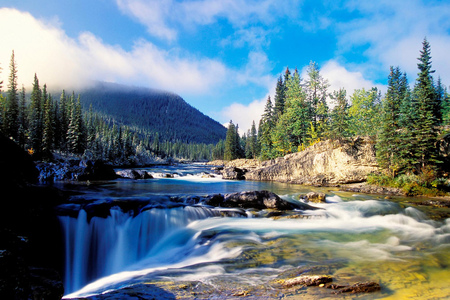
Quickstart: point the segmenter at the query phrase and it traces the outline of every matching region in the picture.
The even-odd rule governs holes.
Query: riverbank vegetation
[[[235,128],[231,121],[225,147],[225,159],[245,157],[249,158],[272,159],[291,153],[301,151],[323,139],[344,139],[356,136],[369,136],[375,145],[378,163],[383,172],[369,175],[369,183],[403,188],[407,194],[440,194],[439,190],[448,188],[450,129],[450,96],[439,77],[436,81],[433,76],[430,44],[424,39],[418,60],[418,74],[414,86],[410,86],[406,73],[402,72],[399,67],[390,67],[387,91],[384,96],[376,87],[369,90],[359,88],[349,95],[345,89],[329,92],[329,85],[326,79],[321,76],[319,66],[313,62],[308,66],[305,79],[301,78],[297,68],[292,72],[287,68],[284,74],[279,77],[273,99],[269,96],[262,114],[257,135],[251,130],[240,143],[233,139]],[[252,144],[256,136],[257,141],[256,146]]]

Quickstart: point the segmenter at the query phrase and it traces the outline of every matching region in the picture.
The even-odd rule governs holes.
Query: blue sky
[[[303,74],[310,61],[318,62],[322,74],[330,83],[329,91],[344,87],[350,95],[355,88],[385,87],[390,65],[398,66],[408,74],[409,80],[413,84],[417,71],[417,59],[425,35],[431,44],[433,67],[446,85],[450,84],[450,1],[401,1],[389,0],[374,1],[240,0],[55,0],[50,1],[20,0],[2,0],[0,11],[0,33],[2,45],[0,49],[1,79],[6,83],[11,52],[14,48],[19,72],[19,83],[30,87],[35,72],[41,82],[54,89],[79,89],[91,80],[101,80],[174,91],[199,110],[222,123],[226,123],[231,119],[243,129],[248,129],[253,120],[258,121],[268,95],[273,96],[276,80],[286,67],[299,69]]]

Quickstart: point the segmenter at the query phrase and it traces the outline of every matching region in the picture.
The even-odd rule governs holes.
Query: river
[[[335,294],[333,290],[319,287],[283,288],[280,280],[305,274],[323,274],[331,276],[336,284],[349,285],[359,282],[374,281],[381,285],[381,292],[352,295],[350,299],[446,299],[450,297],[450,219],[430,218],[430,208],[411,205],[413,198],[392,197],[387,201],[384,196],[357,194],[340,191],[336,188],[318,188],[270,182],[232,181],[203,176],[210,168],[202,165],[179,165],[181,166],[146,168],[155,178],[142,180],[119,180],[97,183],[62,186],[67,189],[76,189],[81,195],[72,197],[74,202],[80,197],[94,201],[117,199],[126,200],[155,199],[155,205],[137,214],[113,208],[107,218],[89,216],[83,209],[76,216],[60,216],[66,244],[65,275],[66,299],[88,297],[95,299],[136,299],[153,297],[164,299],[215,299],[232,298],[263,299],[300,298],[304,299],[349,298],[344,294]],[[302,212],[301,218],[270,218],[263,212],[248,210],[245,216],[225,217],[223,211],[200,205],[190,206],[169,204],[171,196],[187,196],[231,193],[250,190],[268,190],[289,201],[299,201],[299,196],[313,191],[326,192],[326,203],[312,204],[322,209]],[[168,179],[165,174],[176,174]]]

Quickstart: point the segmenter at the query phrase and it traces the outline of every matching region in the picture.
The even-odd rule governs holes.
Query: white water
[[[137,262],[153,256],[159,251],[163,251],[161,244],[166,239],[174,234],[178,230],[183,229],[194,220],[203,219],[217,215],[217,212],[207,208],[199,207],[180,207],[171,209],[151,209],[143,212],[134,217],[116,208],[111,209],[111,216],[106,218],[94,217],[88,222],[86,211],[81,210],[77,219],[66,216],[59,217],[65,233],[65,246],[66,250],[65,257],[65,286],[66,292],[72,292],[81,288],[88,283],[98,278],[125,270]],[[177,243],[182,244],[186,241],[181,240]],[[172,244],[176,245],[177,241],[172,240]]]
[[[427,220],[423,213],[412,207],[404,209],[392,202],[371,200],[361,201],[343,201],[337,196],[327,198],[328,203],[319,205],[323,210],[307,211],[308,219],[294,219],[276,220],[264,218],[219,218],[214,210],[200,207],[191,207],[167,209],[151,209],[133,217],[118,210],[112,210],[110,217],[104,219],[93,217],[89,223],[85,212],[81,211],[77,219],[66,217],[60,217],[66,231],[66,292],[72,293],[67,298],[91,295],[122,286],[128,281],[163,270],[180,270],[190,266],[203,265],[179,276],[178,280],[189,278],[198,280],[220,275],[231,275],[218,263],[224,259],[234,259],[247,249],[255,246],[266,247],[268,241],[278,238],[289,238],[302,239],[306,247],[332,253],[333,258],[351,261],[398,261],[418,255],[415,249],[416,243],[429,244],[431,248],[438,247],[450,247],[450,218],[443,224]],[[268,267],[283,268],[282,264]],[[95,279],[99,279],[88,285],[84,286]]]

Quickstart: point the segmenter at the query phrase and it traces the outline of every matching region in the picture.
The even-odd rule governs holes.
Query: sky
[[[11,54],[14,49],[19,84],[29,88],[36,73],[40,83],[57,92],[63,89],[76,91],[95,80],[167,90],[177,93],[198,110],[223,124],[233,121],[244,132],[250,128],[252,121],[258,123],[268,96],[273,97],[277,79],[287,67],[291,70],[298,69],[304,79],[307,67],[312,60],[319,65],[321,74],[330,83],[329,92],[345,87],[349,96],[355,89],[377,87],[385,91],[390,66],[397,66],[408,75],[409,82],[413,84],[417,74],[417,61],[425,36],[430,43],[433,67],[445,86],[450,84],[450,1],[392,0],[323,0],[67,0],[0,0],[0,80],[4,80],[3,89],[7,88]]]

